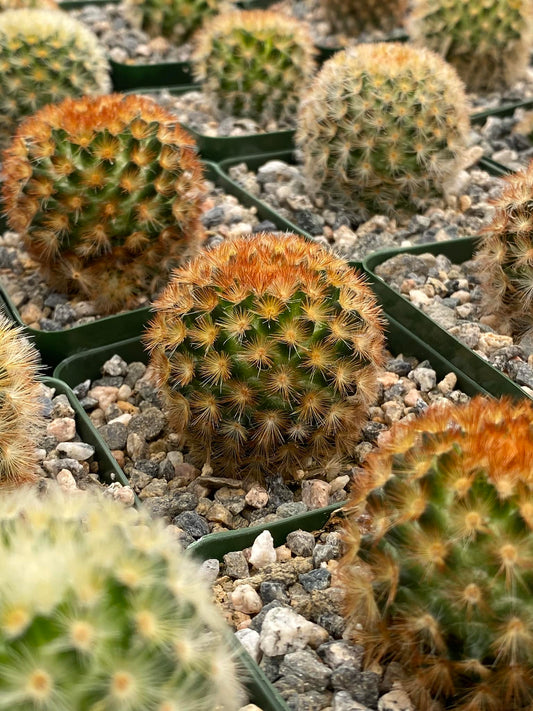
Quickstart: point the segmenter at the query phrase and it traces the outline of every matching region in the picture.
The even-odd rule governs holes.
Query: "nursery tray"
[[[375,273],[375,268],[385,261],[398,254],[404,253],[417,255],[425,253],[442,254],[448,257],[454,263],[461,263],[472,258],[476,247],[476,237],[467,237],[458,239],[404,248],[380,251],[367,257],[363,262],[363,267],[371,281],[372,288],[378,296],[385,310],[414,334],[439,351],[448,361],[491,394],[496,397],[507,395],[517,398],[529,397],[521,387],[491,365],[483,358],[475,353],[391,287]]]
[[[125,64],[109,59],[113,87],[115,91],[132,91],[140,92],[145,88],[160,88],[170,86],[192,86],[194,82],[192,74],[192,68],[189,61],[146,64]]]
[[[56,331],[42,331],[28,327],[23,323],[19,311],[0,284],[0,306],[4,302],[6,311],[13,321],[22,326],[25,334],[30,337],[40,352],[43,364],[52,368],[70,355],[95,347],[138,336],[150,318],[150,307],[145,307],[119,314],[104,317],[90,323]],[[243,205],[257,208],[257,214],[260,220],[270,220],[281,231],[292,231],[309,238],[309,235],[289,222],[227,178],[214,163],[205,162],[205,177],[238,198]]]
[[[112,455],[107,445],[99,434],[85,411],[80,404],[77,398],[69,386],[63,381],[54,377],[45,376],[39,379],[48,387],[54,388],[57,394],[64,394],[75,412],[76,428],[84,441],[95,448],[95,454],[100,466],[100,470],[99,474],[102,481],[109,484],[116,481],[125,486],[129,486],[129,481],[115,459]],[[137,496],[135,495],[136,502],[139,503]]]
[[[472,113],[470,119],[472,123],[477,124],[485,123],[486,119],[492,116],[504,117],[508,116],[512,116],[515,111],[520,108],[527,109],[533,109],[533,99],[528,99],[530,100],[515,102],[510,102],[499,107],[497,107],[478,112]]]
[[[61,0],[58,4],[60,9],[66,11],[71,10],[80,9],[88,5],[97,5],[114,4],[118,4],[123,0]]]

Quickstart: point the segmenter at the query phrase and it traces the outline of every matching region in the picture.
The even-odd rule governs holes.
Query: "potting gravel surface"
[[[337,253],[351,260],[361,260],[368,255],[381,249],[442,241],[477,234],[493,213],[493,208],[488,201],[498,195],[502,186],[501,179],[493,177],[476,167],[461,172],[452,195],[446,199],[434,200],[426,210],[400,221],[381,215],[374,216],[368,220],[358,222],[330,204],[322,196],[313,197],[309,195],[301,166],[297,164],[293,165],[281,160],[269,160],[255,171],[248,169],[244,162],[229,168],[229,176],[246,190],[275,209],[279,214],[310,234],[317,240],[332,245]]]
[[[512,171],[516,171],[526,167],[533,157],[533,142],[516,128],[528,112],[523,109],[517,109],[511,117],[489,117],[483,125],[473,127],[477,142],[482,148],[485,156],[503,165]]]
[[[46,423],[46,430],[41,432],[37,445],[38,463],[37,472],[39,479],[36,485],[45,490],[49,481],[56,480],[61,488],[69,492],[93,488],[104,489],[112,498],[117,499],[127,506],[132,506],[134,502],[133,490],[129,487],[124,487],[119,481],[108,484],[102,481],[99,463],[95,458],[95,446],[83,441],[77,429],[75,413],[65,394],[55,394],[54,388],[41,384],[39,396]]]
[[[386,282],[443,327],[449,334],[453,335],[522,387],[529,396],[533,397],[533,333],[514,340],[510,333],[509,324],[505,324],[501,319],[487,312],[482,304],[483,294],[479,274],[479,265],[475,259],[454,265],[445,255],[421,254],[423,255],[399,254],[375,268],[376,273]]]
[[[363,429],[363,437],[349,466],[295,472],[296,480],[287,485],[272,471],[265,485],[220,476],[207,465],[200,471],[188,461],[186,450],[181,451],[179,436],[170,430],[151,371],[141,362],[127,363],[116,354],[101,367],[102,377],[93,381],[87,380],[73,388],[81,403],[127,476],[134,490],[155,515],[161,516],[174,527],[185,546],[211,532],[235,529],[266,523],[345,500],[353,466],[359,465],[394,422],[407,417],[412,418],[435,401],[464,402],[469,397],[455,388],[457,377],[451,372],[439,381],[430,363],[417,361],[406,354],[389,358],[379,377],[379,393],[377,401],[370,411],[370,419]]]
[[[209,559],[203,563],[204,574],[212,580],[215,601],[235,630],[237,637],[281,694],[291,711],[416,711],[401,686],[402,670],[398,664],[363,666],[364,647],[351,642],[342,613],[343,593],[338,577],[338,563],[343,551],[341,537],[334,519],[325,529],[312,533],[297,529],[289,534],[284,545],[274,548],[270,532],[263,532],[250,548],[225,554],[221,565],[217,559]]]
[[[93,302],[86,300],[81,297],[69,296],[53,291],[38,271],[38,265],[27,253],[17,233],[6,231],[0,238],[0,282],[19,311],[22,321],[34,329],[46,331],[56,331],[89,323],[107,314],[98,313]],[[204,202],[204,211],[202,219],[206,232],[206,246],[215,244],[227,237],[241,236],[252,232],[269,231],[276,231],[276,227],[270,222],[260,222],[257,217],[255,208],[246,208],[238,202],[237,198],[224,192],[208,181],[208,196]],[[148,306],[154,294],[139,295],[135,308]]]

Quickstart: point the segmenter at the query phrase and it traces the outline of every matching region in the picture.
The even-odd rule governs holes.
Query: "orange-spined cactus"
[[[0,314],[0,487],[10,487],[35,480],[37,436],[40,428],[45,428],[41,414],[42,407],[39,401],[39,388],[36,378],[37,373],[38,353],[34,348],[22,335],[20,329],[14,327],[4,316]]]
[[[349,549],[342,565],[349,617],[362,625],[362,633],[355,633],[365,645],[369,659],[395,659],[405,666],[407,690],[419,711],[437,709],[437,701],[456,711],[519,711],[533,708],[533,403],[523,401],[515,405],[509,400],[495,401],[479,397],[464,406],[432,408],[414,421],[393,426],[387,443],[367,458],[362,474],[356,478],[347,511],[345,538]]]
[[[174,116],[149,99],[136,96],[111,95],[97,98],[84,98],[47,106],[22,124],[5,156],[3,171],[3,194],[8,224],[22,235],[30,255],[38,261],[47,280],[59,290],[79,293],[96,301],[100,308],[111,311],[128,306],[132,298],[140,293],[153,294],[166,283],[170,270],[199,246],[205,236],[200,220],[205,186],[193,139],[181,129]]]
[[[239,477],[279,473],[289,478],[312,457],[319,465],[351,452],[360,435],[367,408],[376,393],[376,366],[381,362],[383,341],[380,313],[372,292],[355,270],[320,246],[293,235],[279,236],[263,234],[245,239],[228,240],[174,272],[172,280],[154,306],[157,314],[145,338],[152,353],[152,362],[167,401],[171,422],[178,432],[183,432],[195,462],[200,465],[209,459],[215,470]]]

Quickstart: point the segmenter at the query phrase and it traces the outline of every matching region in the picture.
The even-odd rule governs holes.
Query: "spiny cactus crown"
[[[219,13],[231,10],[234,5],[234,0],[125,0],[126,11],[133,21],[152,37],[163,36],[177,44],[188,41],[196,30],[200,28],[206,19]]]
[[[208,459],[216,469],[237,477],[272,475],[276,470],[288,479],[312,457],[321,465],[351,452],[358,439],[366,411],[376,392],[376,366],[382,362],[383,335],[376,300],[366,283],[348,264],[321,247],[291,234],[284,237],[263,234],[245,239],[227,240],[175,272],[171,282],[155,304],[156,316],[145,338],[152,352],[152,362],[167,401],[171,422],[178,432],[184,432],[195,462],[201,466]]]
[[[126,307],[133,296],[145,292],[153,294],[166,283],[169,272],[204,239],[200,218],[205,187],[193,139],[181,129],[174,116],[149,99],[136,96],[111,95],[94,99],[67,100],[61,104],[47,106],[20,126],[11,147],[5,152],[3,194],[9,226],[22,234],[27,250],[39,262],[48,281],[57,289],[77,292],[94,299],[101,307],[109,310]]]
[[[533,250],[533,161],[526,170],[506,177],[504,191],[494,202],[496,212],[489,226],[483,230],[476,258],[482,265],[482,283],[485,307],[496,313],[511,324],[511,329],[518,332],[533,328],[533,261],[531,257]]]
[[[417,710],[430,711],[438,700],[456,711],[517,711],[530,708],[533,701],[533,483],[533,404],[529,402],[494,401],[479,397],[464,406],[434,407],[415,420],[393,426],[388,441],[366,459],[363,472],[355,478],[352,497],[348,504],[345,537],[348,551],[341,568],[347,596],[346,610],[352,621],[362,624],[363,634],[354,633],[366,647],[368,660],[395,659],[405,667],[405,685]]]
[[[390,31],[401,25],[407,9],[407,0],[319,0],[326,17],[334,31],[350,36],[355,37],[364,32],[370,32],[374,30]]]
[[[528,63],[533,37],[533,3],[529,0],[414,0],[408,28],[411,39],[418,44],[428,47],[442,56],[455,67],[470,91],[495,90],[510,85],[524,74]]]
[[[26,9],[6,10],[0,14],[0,144],[5,144],[12,134],[18,121],[23,117],[32,114],[47,103],[60,102],[63,98],[106,93],[110,89],[109,68],[105,54],[96,37],[87,27],[64,13],[52,10]]]
[[[434,53],[397,43],[363,44],[339,53],[326,62],[314,80],[300,108],[296,140],[304,155],[304,171],[312,187],[328,195],[328,199],[364,217],[377,212],[393,214],[407,210],[412,211],[430,196],[442,192],[443,183],[451,181],[460,169],[469,134],[468,110],[464,89],[455,71]]]
[[[264,121],[271,119],[294,119],[299,102],[309,84],[315,68],[314,56],[315,51],[307,24],[274,11],[254,10],[229,13],[212,18],[195,37],[195,49],[192,56],[194,74],[220,111],[237,116],[244,116]]]
[[[225,641],[226,628],[199,577],[197,566],[182,553],[162,524],[96,494],[62,495],[56,490],[40,499],[35,492],[22,490],[0,498],[0,557],[3,563],[0,590],[0,708],[48,711],[70,711],[84,709],[123,711],[214,711],[235,711],[240,707],[241,688],[237,680],[235,664]]]
[[[36,379],[39,355],[32,345],[22,336],[21,329],[15,328],[4,315],[0,314],[0,487],[13,486],[35,479],[37,437],[40,429],[44,430],[44,421],[41,415],[41,405],[39,401],[39,386]]]

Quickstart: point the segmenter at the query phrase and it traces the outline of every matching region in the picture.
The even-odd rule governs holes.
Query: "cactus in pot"
[[[171,282],[154,305],[156,315],[146,335],[153,366],[167,404],[171,426],[185,437],[193,462],[200,466],[206,461],[229,476],[262,478],[278,473],[288,479],[312,460],[320,466],[352,453],[377,388],[377,368],[383,358],[383,335],[379,310],[371,290],[353,268],[320,246],[293,235],[281,236],[262,234],[251,237],[225,241],[174,272]]]
[[[366,459],[362,472],[355,478],[351,498],[347,506],[344,537],[348,551],[340,566],[346,597],[346,613],[352,624],[353,637],[364,644],[368,662],[396,660],[404,667],[405,679],[401,682],[419,711],[446,708],[462,711],[526,711],[533,701],[533,406],[529,401],[495,400],[478,397],[463,406],[432,407],[413,421],[395,424],[387,441]]]
[[[93,99],[88,97],[47,106],[20,126],[10,148],[6,150],[3,168],[3,196],[8,224],[22,235],[27,251],[39,263],[47,281],[57,290],[78,293],[95,300],[98,308],[109,312],[129,306],[139,294],[154,294],[164,285],[172,268],[197,248],[205,237],[200,218],[205,190],[202,167],[197,157],[193,139],[181,128],[172,114],[160,108],[151,99],[135,96],[110,95]]]
[[[412,212],[443,192],[445,186],[453,182],[463,166],[469,131],[469,114],[463,86],[455,71],[434,53],[397,43],[363,44],[338,53],[323,65],[300,107],[296,140],[303,153],[305,174],[311,190],[327,195],[330,202],[364,218],[376,213],[395,215]]]

